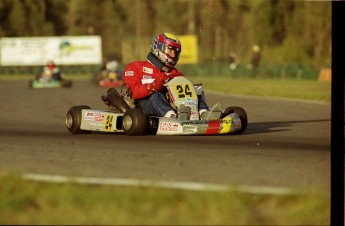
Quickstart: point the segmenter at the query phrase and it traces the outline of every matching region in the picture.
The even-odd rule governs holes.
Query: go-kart
[[[38,79],[30,80],[29,81],[29,88],[34,88],[32,89],[41,88],[59,88],[63,87],[64,88],[68,88],[72,87],[72,82],[73,81],[64,79],[58,80],[43,78],[36,78]]]
[[[118,71],[113,71],[105,70],[100,72],[96,75],[97,83],[100,87],[110,88],[113,87],[120,87],[123,85],[123,81],[122,81],[120,72]]]
[[[137,103],[130,96],[129,91],[120,93],[114,88],[108,89],[107,94],[102,96],[102,100],[108,105],[108,110],[100,110],[92,109],[86,105],[73,106],[68,110],[65,120],[68,131],[73,134],[87,133],[91,133],[92,131],[105,132],[124,133],[128,135],[142,135],[146,134],[169,135],[201,135],[224,134],[242,134],[246,129],[248,121],[246,111],[242,108],[237,106],[229,107],[223,110],[219,103],[215,105],[210,109],[208,119],[203,119],[199,116],[197,95],[204,95],[201,84],[194,85],[183,76],[179,76],[172,79],[166,83],[167,95],[171,105],[177,110],[178,114],[177,118],[173,118],[159,117],[151,115],[145,115],[143,111]]]

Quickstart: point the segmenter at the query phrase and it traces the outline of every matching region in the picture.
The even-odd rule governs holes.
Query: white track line
[[[211,184],[191,182],[179,182],[159,181],[141,180],[133,179],[111,178],[80,177],[70,177],[58,175],[27,174],[23,174],[22,177],[29,180],[49,182],[63,183],[68,182],[84,184],[110,185],[131,186],[135,186],[154,187],[159,188],[180,189],[184,190],[205,191],[235,191],[248,193],[263,194],[283,195],[294,194],[298,194],[307,193],[304,191],[294,189],[278,187],[262,186],[232,186],[215,184]]]

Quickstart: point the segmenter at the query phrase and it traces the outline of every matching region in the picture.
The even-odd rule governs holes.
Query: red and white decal
[[[94,119],[94,121],[103,121],[104,119],[104,113],[96,113]]]
[[[161,124],[160,122],[159,128],[160,130],[165,131],[177,131],[178,129],[178,123],[170,122],[162,122]]]
[[[143,66],[143,71],[144,73],[153,74],[153,69],[152,68],[144,67]]]
[[[220,120],[211,120],[208,122],[208,126],[209,126],[205,133],[206,134],[210,134],[208,135],[214,134],[218,134],[219,132],[220,124]]]
[[[126,71],[125,74],[125,76],[134,76],[134,71]]]
[[[93,120],[94,118],[94,113],[92,112],[87,112],[89,111],[85,112],[85,118],[84,116],[85,120]]]

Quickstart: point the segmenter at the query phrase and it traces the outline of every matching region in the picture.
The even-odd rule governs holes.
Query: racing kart
[[[219,103],[215,105],[209,110],[209,118],[205,120],[199,116],[197,95],[204,95],[201,84],[194,85],[183,76],[179,76],[172,79],[166,83],[167,98],[172,106],[178,111],[178,118],[173,118],[159,117],[151,115],[145,115],[143,111],[137,103],[130,96],[130,92],[121,92],[121,94],[114,88],[108,89],[107,94],[102,96],[102,100],[108,106],[108,110],[100,110],[92,109],[86,105],[80,105],[71,107],[67,112],[65,120],[68,131],[73,134],[90,133],[93,131],[103,132],[124,133],[128,135],[142,135],[146,134],[169,135],[203,135],[226,134],[241,134],[246,130],[248,121],[246,111],[242,108],[237,106],[229,107],[223,110]]]
[[[120,87],[124,84],[123,83],[120,72],[118,71],[113,71],[106,70],[99,72],[96,76],[96,78],[98,86],[107,88],[116,87]]]

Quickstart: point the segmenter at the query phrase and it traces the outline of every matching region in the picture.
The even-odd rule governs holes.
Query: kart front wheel
[[[82,118],[82,110],[85,109],[91,109],[90,107],[85,105],[80,105],[82,106],[74,106],[70,108],[66,115],[66,126],[70,133],[75,134],[82,134],[91,133],[91,131],[83,130],[80,129],[81,122]]]
[[[33,80],[29,80],[28,87],[32,89],[33,87]]]
[[[241,121],[241,125],[242,125],[240,130],[239,130],[232,134],[241,134],[245,131],[247,127],[248,121],[247,115],[245,111],[242,107],[234,106],[233,107],[229,107],[222,113],[221,118],[223,118],[228,115],[234,113],[236,113],[239,117]]]
[[[123,129],[126,135],[143,135],[146,133],[148,126],[147,118],[143,111],[141,109],[135,108],[133,109],[129,109],[124,113],[123,120]]]

